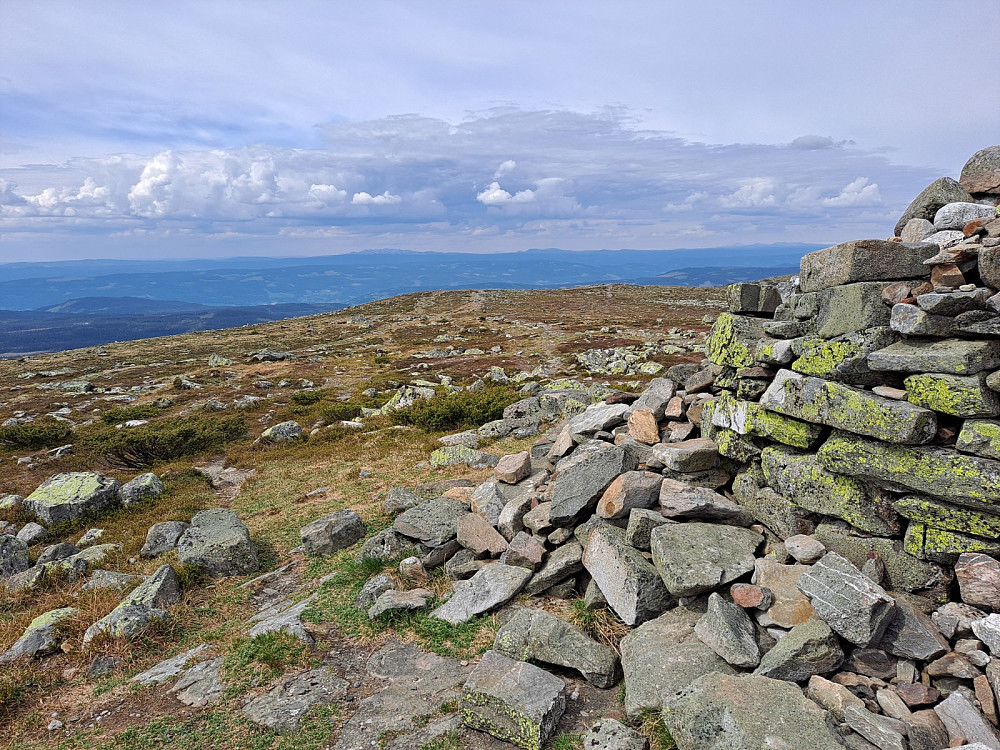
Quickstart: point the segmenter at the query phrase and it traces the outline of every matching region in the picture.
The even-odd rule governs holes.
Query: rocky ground
[[[632,391],[674,364],[702,360],[701,343],[723,300],[718,289],[604,287],[548,292],[466,292],[411,295],[332,314],[228,331],[141,341],[0,363],[0,494],[12,547],[2,610],[0,650],[13,646],[34,622],[51,636],[17,647],[27,654],[0,668],[6,742],[13,746],[147,744],[242,746],[249,735],[256,746],[327,746],[361,731],[387,700],[398,718],[410,710],[412,728],[429,732],[416,746],[396,719],[372,736],[382,747],[501,747],[490,735],[465,729],[453,746],[448,699],[394,696],[403,673],[386,675],[369,661],[409,643],[439,655],[434,672],[454,669],[459,688],[500,627],[494,615],[478,616],[472,625],[434,626],[425,614],[385,614],[370,623],[364,610],[349,612],[329,594],[331,575],[358,589],[372,571],[353,562],[360,543],[347,553],[311,557],[303,551],[300,529],[317,518],[348,508],[358,512],[369,538],[392,521],[382,502],[395,485],[432,495],[441,488],[420,486],[450,478],[478,485],[491,469],[429,459],[444,431],[394,423],[374,412],[383,405],[464,388],[482,380],[514,401],[519,391],[569,378],[588,390],[568,392],[582,406],[613,387]],[[255,723],[234,708],[306,668],[327,670],[320,686],[333,700],[314,708],[299,731],[288,735]],[[555,737],[579,735],[600,716],[623,716],[617,688],[597,687],[566,673],[573,698]],[[116,435],[150,435],[153,442],[189,445],[169,431],[182,422],[193,433],[237,416],[248,434],[210,433],[207,448],[176,456],[136,455],[144,439],[115,443]],[[237,518],[220,518],[226,551],[253,550],[241,569],[211,568],[214,560],[194,543],[211,525],[200,511],[228,508]],[[299,627],[263,623],[294,634],[251,638],[252,617],[290,600],[302,615]],[[456,441],[498,455],[531,445],[530,429],[507,435],[495,428]],[[194,650],[185,672],[135,681],[158,661]],[[307,439],[268,439],[260,434],[291,420],[303,427]],[[439,601],[452,580],[440,569],[431,571],[429,602]],[[590,630],[615,645],[623,632],[587,614]],[[67,494],[92,498],[81,505],[53,503],[54,517],[38,501]],[[532,597],[555,611],[573,615],[572,600]],[[250,570],[271,572],[256,584]],[[71,477],[42,486],[60,473]]]

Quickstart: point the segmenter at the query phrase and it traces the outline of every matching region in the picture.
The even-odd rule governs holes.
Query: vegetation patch
[[[66,442],[72,435],[72,427],[68,424],[51,416],[45,416],[29,423],[0,427],[0,447],[10,450],[37,450],[57,446]]]
[[[245,438],[249,434],[247,426],[242,418],[233,416],[223,417],[194,416],[162,423],[145,425],[139,427],[122,429],[106,426],[88,435],[81,442],[80,448],[112,468],[131,469],[147,468],[157,462],[218,450],[228,443]]]
[[[290,634],[280,631],[262,633],[254,637],[242,637],[235,640],[223,663],[224,678],[232,694],[243,694],[251,684],[263,683],[280,676],[290,667],[303,666],[312,662],[308,646]]]
[[[479,391],[462,391],[419,401],[410,406],[399,409],[392,413],[393,422],[398,425],[412,425],[429,432],[439,432],[449,430],[478,427],[488,422],[502,418],[504,409],[522,398],[522,394],[507,386],[491,386]]]
[[[110,409],[101,415],[102,422],[107,425],[115,425],[134,420],[139,420],[151,418],[160,414],[162,410],[155,405],[149,404]]]

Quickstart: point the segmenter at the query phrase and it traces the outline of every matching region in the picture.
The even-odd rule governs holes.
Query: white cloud
[[[662,211],[666,213],[682,213],[692,211],[697,204],[703,203],[709,199],[709,194],[704,191],[697,191],[690,194],[680,203],[669,203],[663,206]]]
[[[494,173],[493,179],[498,180],[505,176],[515,169],[517,165],[516,161],[512,160],[507,160],[502,163]]]
[[[522,190],[513,194],[501,188],[498,182],[494,181],[488,188],[477,194],[476,199],[485,205],[490,206],[496,206],[514,203],[529,203],[535,201],[535,191],[528,189]]]
[[[386,191],[382,194],[373,196],[366,192],[355,193],[352,199],[352,204],[359,205],[393,205],[401,202],[402,198],[397,195],[393,195]]]
[[[757,208],[774,207],[779,203],[775,193],[778,183],[771,177],[760,177],[742,180],[738,189],[731,194],[721,196],[719,201],[722,206],[730,208]]]
[[[843,188],[836,197],[828,198],[822,201],[824,205],[834,207],[868,206],[881,205],[882,200],[877,183],[870,183],[867,177],[858,177]]]
[[[805,149],[755,144],[718,146],[689,142],[663,131],[637,130],[634,122],[617,112],[524,111],[509,107],[473,115],[456,125],[426,117],[408,116],[325,126],[329,142],[325,148],[297,149],[263,145],[234,149],[172,150],[0,169],[0,229],[7,254],[15,236],[44,237],[66,244],[66,236],[106,237],[141,230],[151,237],[187,236],[263,238],[327,236],[347,249],[385,246],[484,249],[506,237],[519,249],[538,245],[676,247],[680,237],[700,235],[699,225],[713,229],[719,242],[814,241],[849,239],[859,232],[885,234],[914,195],[941,173],[892,164],[882,155],[848,147]],[[484,244],[463,244],[459,238],[483,238]]]

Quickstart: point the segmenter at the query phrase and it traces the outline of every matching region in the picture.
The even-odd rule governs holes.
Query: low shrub
[[[0,447],[12,450],[36,450],[53,447],[63,444],[72,436],[72,429],[70,425],[53,417],[46,416],[29,423],[0,427]]]
[[[82,450],[91,453],[94,457],[115,468],[137,469],[150,466],[156,462],[220,449],[226,444],[249,436],[248,428],[242,418],[233,416],[225,417],[196,416],[132,428],[118,429],[106,427],[87,436],[80,444]]]
[[[521,398],[521,394],[508,386],[491,386],[479,391],[462,391],[420,401],[410,406],[392,412],[392,421],[398,425],[412,425],[429,432],[433,432],[476,427],[502,417],[504,409]]]
[[[293,393],[290,398],[291,402],[300,406],[307,406],[315,404],[323,400],[325,395],[323,391],[315,390],[307,390]]]
[[[330,423],[353,420],[361,414],[361,406],[355,403],[343,402],[332,402],[321,405],[319,409],[320,416],[325,422]]]
[[[104,424],[110,425],[114,425],[134,420],[146,419],[157,415],[161,413],[160,409],[152,404],[117,408],[111,409],[101,415],[101,419]]]

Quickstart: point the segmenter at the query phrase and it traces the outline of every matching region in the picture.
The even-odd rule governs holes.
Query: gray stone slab
[[[625,543],[625,535],[621,530],[609,525],[602,525],[592,530],[582,557],[583,566],[588,571],[615,613],[628,625],[636,625],[657,616],[674,603],[656,569],[639,551]]]
[[[466,682],[460,707],[462,718],[466,725],[512,743],[527,750],[539,750],[553,733],[565,708],[564,684],[562,680],[537,667],[522,661],[516,661],[496,651],[487,651]]]
[[[829,552],[823,558],[803,573],[799,580],[798,587],[809,599],[818,616],[836,632],[850,642],[866,647],[878,641],[895,617],[895,602],[883,589],[861,573],[852,563],[834,552]]]
[[[653,561],[668,591],[675,596],[689,596],[712,591],[753,570],[756,550],[764,540],[761,535],[748,529],[704,523],[669,524],[654,529],[651,535],[651,548]]]
[[[847,242],[802,256],[800,268],[800,287],[803,292],[813,292],[854,282],[918,278],[929,274],[929,270],[922,262],[939,252],[936,246],[921,244],[909,244],[872,239]]]
[[[906,402],[880,397],[870,392],[818,378],[806,377],[788,370],[781,370],[760,400],[761,406],[781,414],[893,443],[908,444],[926,443],[936,435],[937,419],[933,411]]]
[[[499,563],[495,563],[486,566],[467,581],[457,581],[453,584],[454,592],[450,599],[429,614],[430,616],[454,624],[465,622],[477,615],[488,611],[509,601],[523,588],[532,575],[531,570]]]
[[[961,375],[972,375],[984,370],[1000,368],[1000,341],[964,341],[952,339],[944,340],[911,340],[898,342],[869,355],[869,366],[872,370],[881,371],[915,372],[919,373],[932,372]]]

